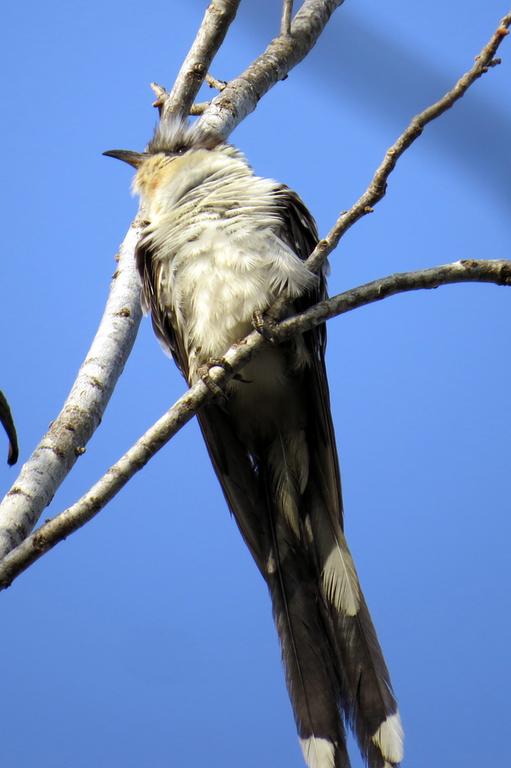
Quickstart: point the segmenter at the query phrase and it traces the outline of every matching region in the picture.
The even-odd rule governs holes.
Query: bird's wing
[[[343,513],[339,465],[330,405],[330,396],[326,371],[325,358],[327,339],[326,325],[322,324],[305,333],[303,337],[309,351],[311,364],[306,371],[306,390],[310,401],[305,405],[313,416],[310,420],[316,433],[314,443],[322,451],[317,463],[323,468],[324,481],[329,502],[328,506],[333,522],[342,524]],[[318,235],[315,221],[300,197],[293,191],[282,184],[281,191],[284,202],[282,210],[282,225],[279,236],[304,262],[318,244]],[[298,313],[327,298],[326,276],[327,264],[318,277],[318,282],[306,294],[294,301],[293,308]]]
[[[144,312],[150,312],[154,332],[166,352],[171,354],[177,366],[185,378],[188,379],[188,358],[182,337],[178,332],[175,316],[171,308],[162,304],[159,299],[158,287],[161,282],[161,276],[162,264],[154,259],[155,249],[150,238],[142,234],[135,251],[136,264],[142,283],[141,299]]]

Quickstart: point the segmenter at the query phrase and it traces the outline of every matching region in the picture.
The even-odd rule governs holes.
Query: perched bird
[[[197,417],[225,498],[269,590],[286,673],[287,684],[305,760],[309,768],[348,768],[345,722],[353,729],[369,768],[390,768],[402,761],[402,729],[390,679],[343,532],[340,479],[325,367],[325,327],[320,327],[279,345],[270,343],[229,382],[225,396],[203,407]],[[241,153],[218,137],[204,136],[197,127],[174,118],[161,122],[144,153],[115,149],[104,154],[123,160],[137,169],[132,189],[141,196],[147,221],[136,252],[144,308],[151,312],[154,330],[190,384],[203,374],[210,360],[219,360],[229,347],[252,330],[254,316],[265,312],[279,296],[287,298],[291,312],[302,309],[326,295],[325,279],[311,274],[303,263],[318,242],[315,222],[298,195],[282,184],[256,176]]]

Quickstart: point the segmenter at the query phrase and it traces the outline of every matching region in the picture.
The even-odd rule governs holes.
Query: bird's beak
[[[104,156],[112,157],[120,160],[138,169],[142,162],[148,156],[144,153],[140,153],[135,151],[114,149],[103,152]]]

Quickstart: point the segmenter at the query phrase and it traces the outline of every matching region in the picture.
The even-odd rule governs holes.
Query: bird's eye
[[[172,154],[179,155],[181,155],[187,151],[187,147],[183,145],[182,145],[180,146],[179,146],[174,149]]]

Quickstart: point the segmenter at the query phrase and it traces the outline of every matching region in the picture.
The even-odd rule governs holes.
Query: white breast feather
[[[244,337],[250,329],[254,310],[264,311],[278,295],[284,294],[290,298],[298,296],[316,280],[293,251],[275,234],[281,222],[275,212],[276,182],[254,176],[248,166],[237,158],[201,150],[190,155],[191,168],[183,161],[178,172],[169,175],[169,179],[152,202],[150,213],[149,239],[156,251],[156,259],[162,263],[159,291],[162,304],[172,306],[176,314],[176,319],[190,354],[191,371],[212,357],[220,357],[236,341]],[[198,173],[195,155],[201,154],[202,176]],[[196,185],[190,188],[190,177]]]

